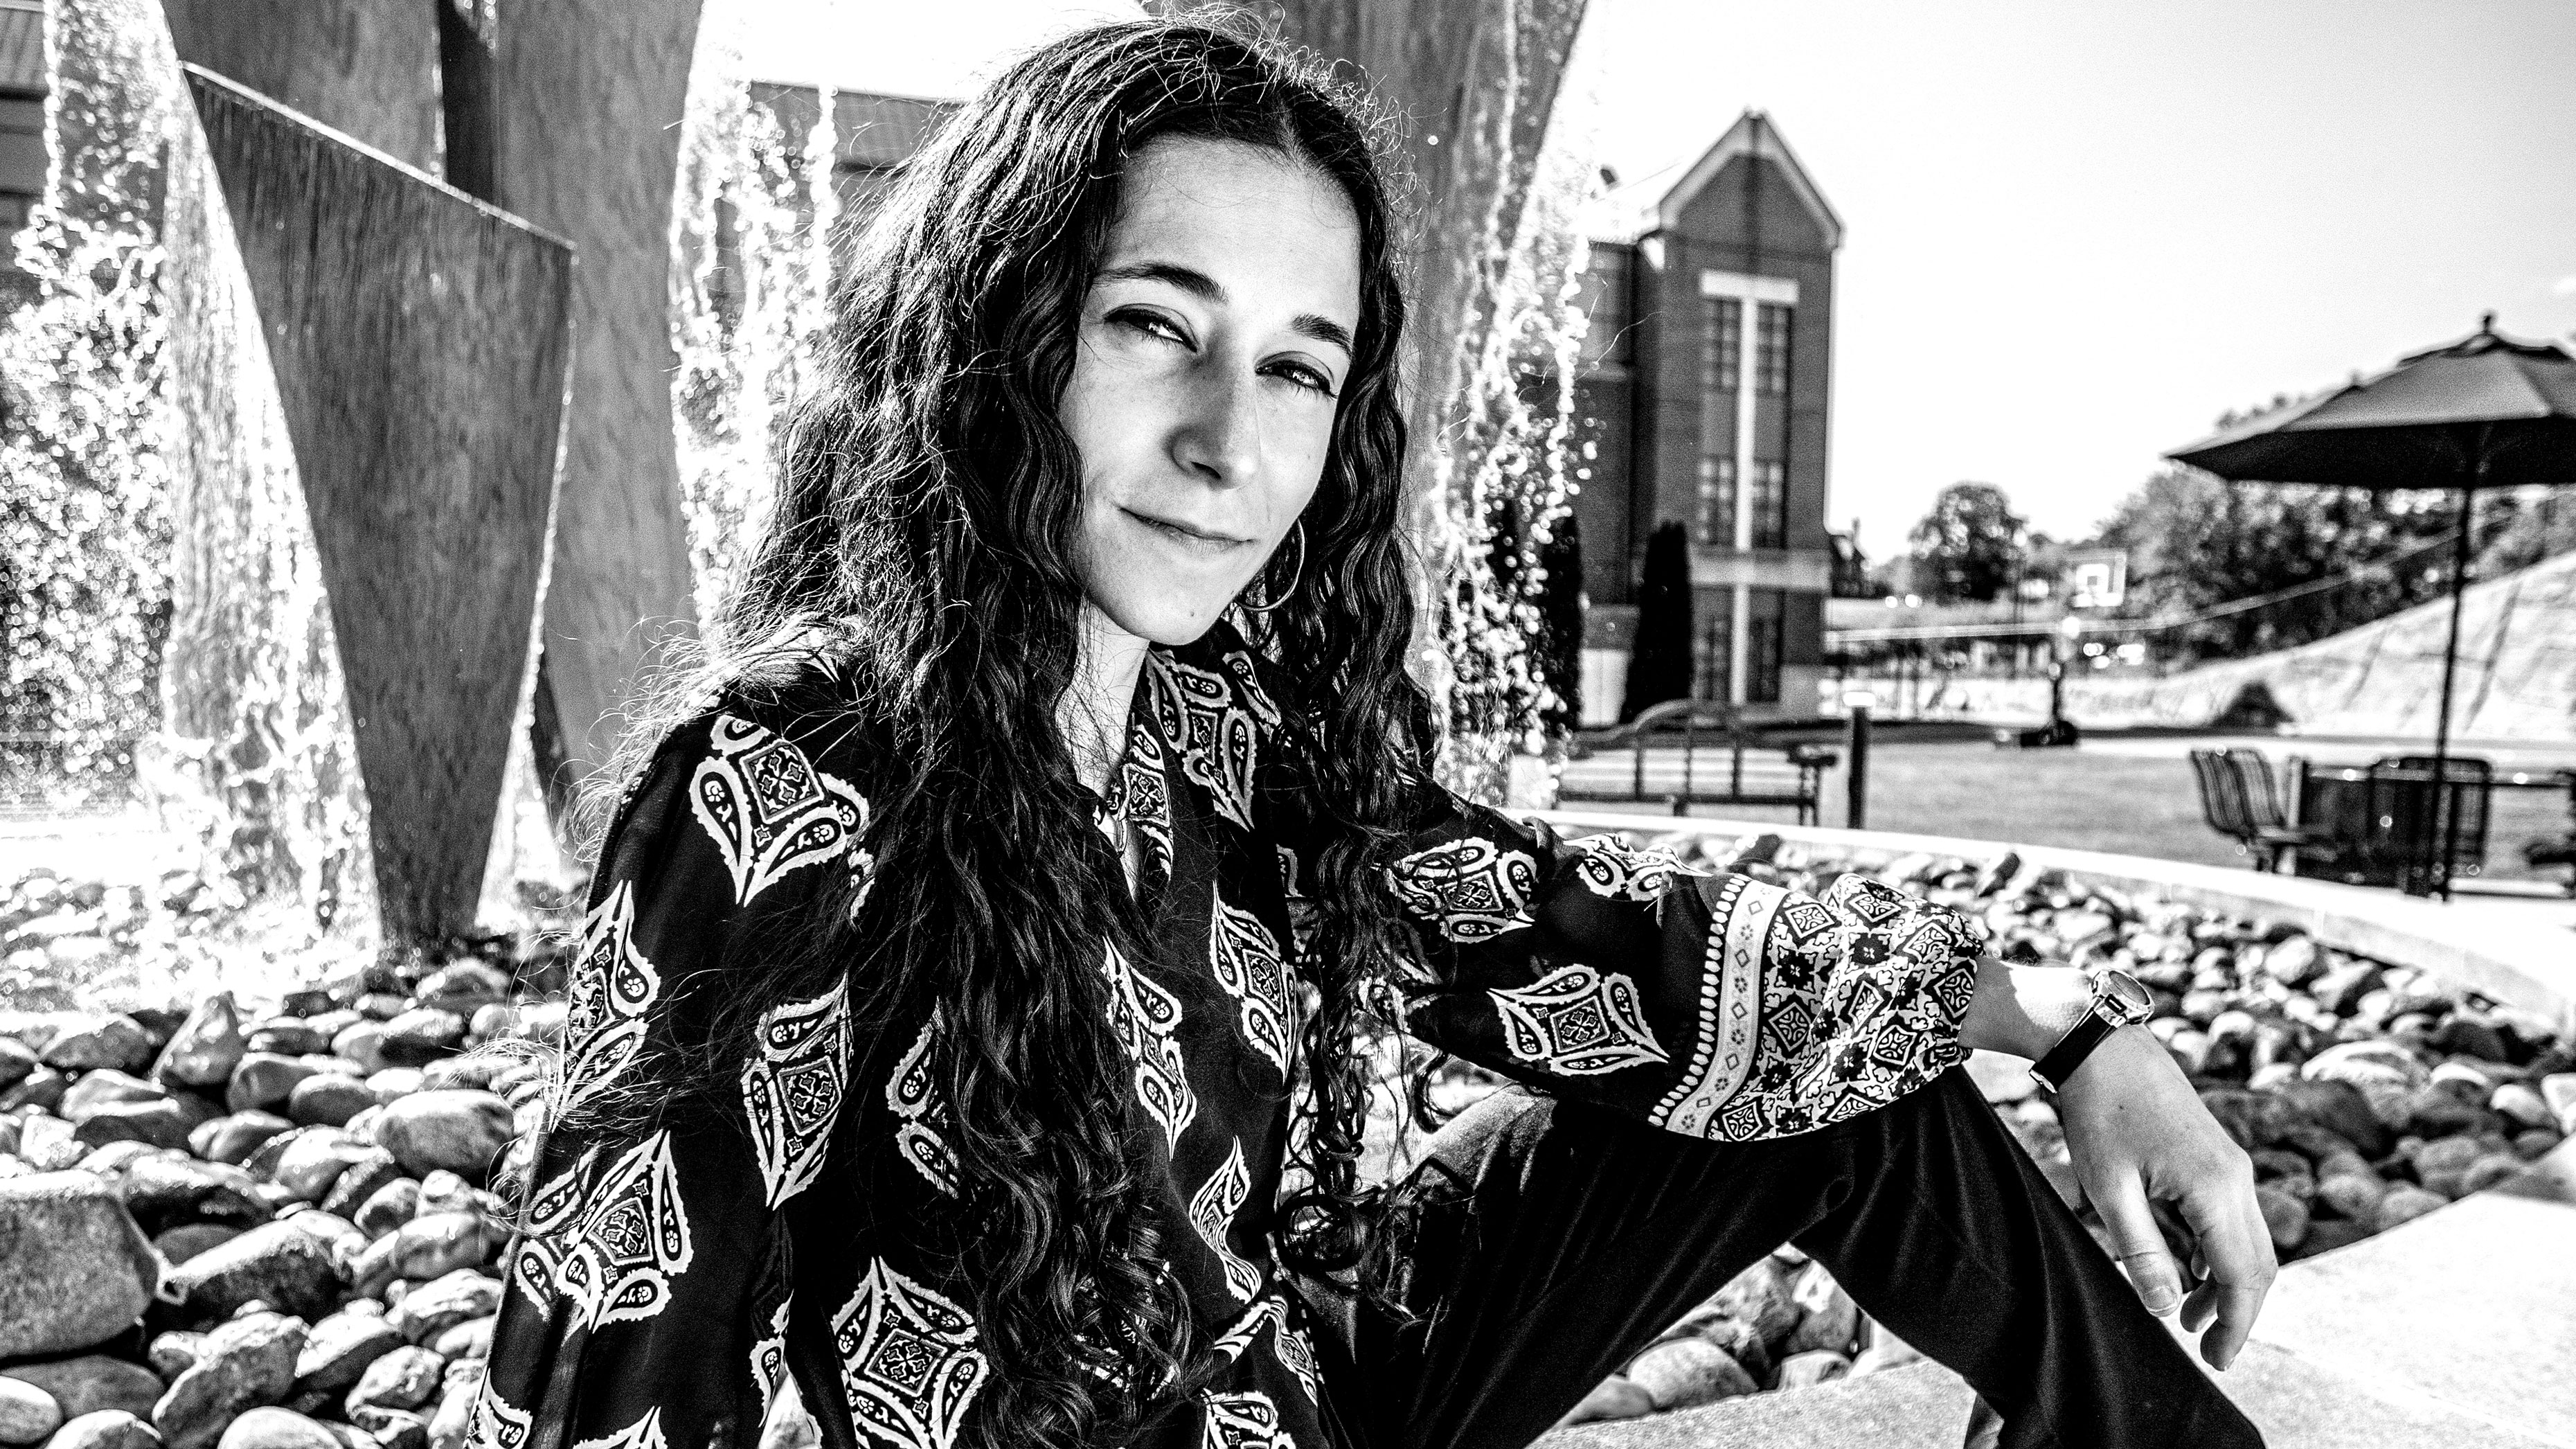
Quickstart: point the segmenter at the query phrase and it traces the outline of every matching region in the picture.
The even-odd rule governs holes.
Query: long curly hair
[[[1135,955],[1146,928],[1090,812],[1054,709],[1074,677],[1084,591],[1073,564],[1083,474],[1056,407],[1073,369],[1079,312],[1119,211],[1123,166],[1153,141],[1193,137],[1261,147],[1313,168],[1342,188],[1358,220],[1361,303],[1356,349],[1305,528],[1304,561],[1273,559],[1253,588],[1284,604],[1238,623],[1270,669],[1284,722],[1274,758],[1336,839],[1313,865],[1318,921],[1299,971],[1310,992],[1282,1202],[1280,1255],[1291,1268],[1366,1292],[1379,1282],[1378,1195],[1358,1185],[1357,1162],[1374,1072],[1363,1050],[1372,980],[1399,970],[1405,940],[1376,872],[1426,784],[1435,726],[1428,699],[1402,667],[1414,616],[1399,523],[1403,426],[1396,393],[1402,313],[1392,207],[1367,108],[1310,62],[1261,39],[1198,23],[1140,22],[1084,30],[1032,52],[938,129],[857,243],[828,339],[826,383],[793,420],[775,510],[695,669],[665,677],[604,778],[633,778],[668,728],[715,687],[862,730],[884,768],[869,784],[876,869],[863,899],[836,883],[808,939],[733,980],[700,1059],[638,1063],[639,1099],[658,1109],[729,1088],[763,1011],[845,980],[863,1033],[924,1019],[935,1004],[955,1027],[938,1062],[972,1229],[960,1247],[993,1373],[969,1424],[982,1444],[1064,1446],[1122,1438],[1208,1370],[1208,1345],[1155,1251],[1161,1231],[1129,1130],[1127,1063],[1110,1030],[1099,963],[1106,940]]]

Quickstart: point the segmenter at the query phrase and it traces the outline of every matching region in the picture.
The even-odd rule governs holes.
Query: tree
[[[2364,490],[2292,485],[2232,485],[2202,471],[2172,464],[2153,475],[2121,503],[2099,533],[2101,544],[2130,551],[2130,612],[2145,615],[2200,613],[2219,605],[2354,575],[2342,584],[2188,626],[2175,636],[2197,654],[2236,657],[2311,641],[2366,623],[2439,594],[2447,578],[2450,552],[2439,544],[2457,524],[2457,508],[2438,494],[2374,494]]]
[[[1649,534],[1642,566],[1637,629],[1621,719],[1632,720],[1647,707],[1691,695],[1693,626],[1688,543],[1682,523],[1666,521]]]
[[[1992,484],[1959,481],[1943,489],[1927,514],[1909,534],[1922,591],[1941,601],[1991,601],[2011,588],[2020,574],[2024,519],[2012,511],[2007,494]]]

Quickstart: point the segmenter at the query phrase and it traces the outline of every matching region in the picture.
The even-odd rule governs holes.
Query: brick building
[[[13,296],[21,282],[15,271],[13,239],[26,224],[46,185],[48,166],[43,112],[48,86],[45,55],[44,12],[40,0],[0,0],[0,296]]]
[[[1576,503],[1583,543],[1587,615],[1583,691],[1586,723],[1618,718],[1637,621],[1639,573],[1648,536],[1659,524],[1680,524],[1689,541],[1694,696],[1735,702],[1748,717],[1815,714],[1823,662],[1825,601],[1833,589],[1835,551],[1825,523],[1834,265],[1842,224],[1766,116],[1749,110],[1681,177],[1614,188],[1595,234],[1583,301],[1591,314],[1575,404],[1592,457]]]

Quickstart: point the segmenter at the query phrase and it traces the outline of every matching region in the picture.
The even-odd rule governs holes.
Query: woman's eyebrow
[[[1222,285],[1204,273],[1175,263],[1146,261],[1104,268],[1095,275],[1094,282],[1149,281],[1161,282],[1212,305],[1225,305],[1229,299]],[[1290,321],[1291,330],[1316,341],[1337,347],[1354,356],[1356,350],[1349,331],[1337,322],[1318,314],[1302,313]]]

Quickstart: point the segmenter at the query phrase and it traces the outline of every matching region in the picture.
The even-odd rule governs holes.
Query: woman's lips
[[[1178,521],[1138,513],[1132,510],[1121,510],[1145,526],[1166,537],[1194,548],[1211,552],[1222,552],[1251,543],[1250,539],[1206,531]]]

